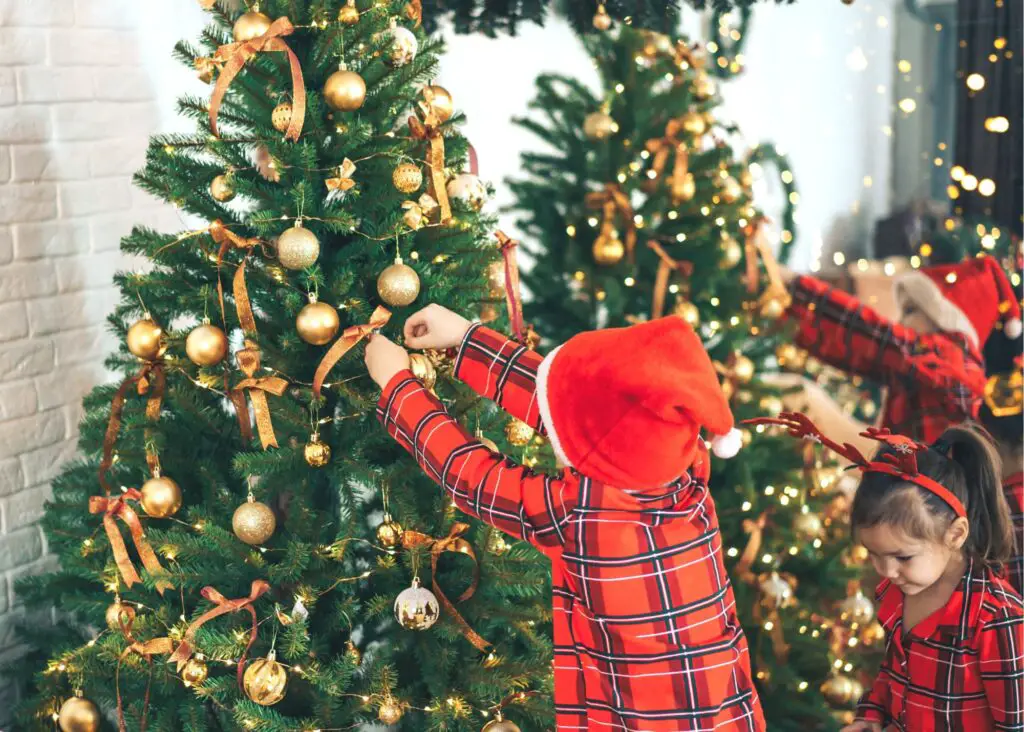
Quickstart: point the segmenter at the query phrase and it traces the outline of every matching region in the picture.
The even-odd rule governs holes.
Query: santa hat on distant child
[[[982,348],[999,320],[1004,320],[1004,333],[1014,339],[1022,333],[1021,312],[1014,292],[1001,266],[993,257],[987,255],[951,265],[936,266],[907,273],[895,282],[895,297],[900,308],[905,310],[908,304],[914,305],[936,323],[940,331],[964,333],[975,347]]]
[[[579,334],[549,354],[539,368],[537,381],[540,412],[554,451],[563,462],[595,480],[618,487],[642,489],[661,487],[682,475],[699,458],[702,428],[715,438],[710,441],[717,456],[732,457],[742,442],[717,376],[700,338],[683,319],[673,316],[625,328],[599,330]]]

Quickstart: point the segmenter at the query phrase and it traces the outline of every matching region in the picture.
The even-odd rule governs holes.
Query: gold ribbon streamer
[[[391,312],[382,306],[378,306],[371,316],[369,323],[348,327],[326,353],[318,366],[313,379],[313,393],[316,398],[320,398],[324,381],[335,364],[353,347],[366,336],[385,326],[391,317]]]
[[[763,512],[756,520],[746,519],[742,522],[742,527],[745,533],[749,534],[749,539],[735,567],[735,573],[742,581],[750,583],[756,579],[756,575],[751,570],[759,552],[763,538],[763,532],[767,518],[767,512]]]
[[[464,554],[473,561],[472,581],[469,587],[454,601],[458,603],[467,600],[475,594],[479,583],[479,565],[472,545],[462,537],[470,527],[467,523],[456,522],[451,525],[448,536],[442,539],[436,539],[420,532],[408,530],[403,533],[402,542],[405,548],[429,547],[431,552],[432,584],[433,591],[442,607],[454,620],[460,631],[472,645],[482,652],[492,645],[473,630],[441,589],[437,577],[437,567],[440,556],[446,551]]]
[[[653,155],[652,168],[656,175],[654,182],[664,174],[669,155],[674,151],[675,155],[672,173],[668,180],[672,204],[676,205],[685,200],[685,183],[688,170],[689,153],[684,140],[678,137],[683,130],[682,122],[679,118],[670,120],[666,125],[665,133],[662,137],[649,140],[645,143],[645,148]]]
[[[634,213],[628,198],[618,185],[613,183],[606,183],[603,190],[586,194],[585,203],[588,208],[601,209],[603,217],[601,230],[603,232],[612,227],[612,222],[616,214],[620,215],[626,224],[626,232],[624,242],[626,251],[630,261],[634,261],[637,235],[634,219]]]
[[[247,377],[234,386],[234,390],[240,392],[246,389],[253,405],[258,431],[263,449],[270,447],[278,447],[266,394],[269,393],[279,397],[283,395],[289,383],[279,376],[261,377],[255,376],[261,367],[261,354],[256,342],[246,339],[245,348],[235,353],[239,367]]]
[[[251,629],[247,645],[238,664],[237,680],[239,688],[243,686],[242,682],[247,655],[256,639],[258,630],[257,618],[253,603],[270,589],[270,584],[263,580],[253,580],[250,593],[247,597],[228,599],[212,586],[205,586],[201,592],[203,598],[214,603],[215,607],[207,611],[189,625],[181,642],[169,660],[176,663],[179,672],[192,655],[196,631],[207,622],[224,614],[247,610],[251,617]]]
[[[769,281],[767,288],[759,299],[760,306],[772,299],[779,299],[785,308],[789,307],[791,299],[774,255],[771,250],[764,230],[766,221],[765,217],[759,217],[747,226],[745,230],[746,238],[747,271],[746,275],[748,292],[752,293],[756,292],[758,284],[757,264],[756,258],[759,254]]]
[[[215,60],[224,63],[223,69],[218,77],[211,99],[209,109],[211,131],[215,136],[219,135],[217,127],[217,118],[222,101],[232,81],[242,69],[246,62],[261,52],[283,52],[287,54],[290,66],[292,87],[292,115],[284,138],[294,141],[298,141],[303,126],[306,102],[306,93],[300,64],[296,55],[282,38],[293,33],[295,29],[287,17],[281,17],[273,22],[264,35],[246,41],[227,44],[218,48],[214,56]]]
[[[94,514],[103,514],[103,524],[119,571],[127,587],[130,588],[141,579],[128,554],[125,542],[116,524],[116,519],[121,519],[128,528],[142,563],[147,572],[155,578],[166,574],[155,553],[145,538],[142,526],[136,513],[127,502],[130,500],[139,501],[142,495],[137,489],[131,488],[119,496],[92,496],[89,500],[89,513]],[[174,587],[171,582],[161,578],[156,584],[157,591],[162,595],[167,588]]]
[[[140,724],[140,732],[146,731],[153,667],[152,656],[170,654],[173,649],[173,641],[167,637],[156,638],[143,642],[136,641],[131,632],[136,615],[134,608],[130,606],[122,606],[118,620],[121,631],[129,645],[125,648],[119,656],[115,674],[115,682],[119,732],[127,732],[119,681],[120,670],[123,662],[131,653],[138,653],[145,658],[149,666],[149,675],[143,703],[143,709]],[[128,617],[126,622],[121,616]]]
[[[651,319],[660,318],[664,313],[664,305],[669,279],[672,272],[678,271],[686,277],[692,276],[693,264],[688,261],[677,260],[668,255],[656,241],[648,240],[648,246],[659,256],[659,265],[656,275],[654,290],[652,296]]]
[[[509,321],[516,339],[522,343],[526,344],[526,336],[524,327],[518,266],[515,251],[519,242],[509,237],[503,232],[499,230],[494,233],[499,242],[504,264],[504,284]]]
[[[427,163],[430,173],[428,192],[437,201],[440,211],[440,223],[445,224],[452,218],[451,208],[447,193],[444,172],[445,163],[444,140],[441,130],[441,123],[434,110],[432,102],[433,94],[428,87],[423,90],[424,101],[417,103],[423,116],[422,121],[413,114],[407,119],[411,137],[424,140],[428,143]]]
[[[158,419],[162,402],[165,381],[163,361],[145,362],[138,373],[127,378],[121,383],[111,403],[111,410],[103,442],[103,450],[98,472],[98,479],[105,495],[109,496],[113,491],[106,479],[107,474],[114,463],[113,451],[120,431],[124,406],[128,391],[134,385],[141,396],[152,390],[146,409],[146,418],[152,421]],[[150,458],[147,453],[147,463]]]

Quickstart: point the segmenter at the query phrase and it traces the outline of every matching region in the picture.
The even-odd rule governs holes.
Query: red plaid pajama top
[[[812,277],[796,277],[790,288],[793,300],[789,313],[798,323],[797,343],[818,358],[842,370],[867,377],[889,387],[881,426],[930,444],[949,426],[977,416],[986,382],[982,357],[961,333],[941,333],[923,334],[888,320],[850,295]]]
[[[403,371],[384,389],[377,414],[390,434],[411,452],[425,472],[443,487],[462,510],[519,539],[527,540],[552,560],[556,725],[559,730],[634,730],[638,731],[765,730],[765,726],[751,676],[746,642],[735,613],[733,592],[724,568],[715,506],[707,490],[708,462],[707,453],[690,472],[655,494],[602,484],[571,470],[554,477],[539,475],[488,449],[467,433],[409,371]],[[486,327],[474,326],[467,335],[456,361],[456,376],[512,415],[542,430],[534,382],[542,357]]]
[[[1022,553],[1024,541],[1024,473],[1016,473],[1004,482],[1004,493],[1010,508],[1010,512],[1017,544],[1014,555],[1007,564],[1007,576],[1008,580],[1018,593],[1024,593],[1024,553]]]
[[[859,718],[876,722],[902,732],[986,732],[994,730],[1024,731],[1024,610],[1020,596],[990,571],[973,564],[967,571],[946,605],[906,632],[903,628],[904,594],[886,579],[878,587],[878,617],[886,632],[886,655],[876,681],[859,706]]]

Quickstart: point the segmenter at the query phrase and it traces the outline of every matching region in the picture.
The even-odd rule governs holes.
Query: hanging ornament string
[[[378,306],[371,316],[369,323],[348,327],[324,356],[317,368],[312,385],[313,394],[316,399],[320,398],[325,379],[334,366],[348,351],[368,335],[384,327],[388,322],[391,316],[391,312],[382,306]]]
[[[767,519],[767,512],[763,512],[756,520],[746,519],[742,522],[743,531],[749,535],[748,541],[735,566],[734,572],[743,582],[752,583],[757,577],[751,570],[758,555],[763,541],[763,532]]]
[[[627,196],[617,184],[611,183],[606,183],[603,190],[586,194],[585,203],[588,208],[595,209],[601,209],[603,217],[601,228],[603,233],[612,228],[615,215],[620,215],[626,226],[625,245],[626,252],[632,264],[635,258],[635,250],[637,235],[634,218],[634,212]]]
[[[206,622],[225,614],[246,611],[251,615],[251,627],[248,642],[238,663],[237,680],[239,688],[243,687],[244,668],[248,654],[257,637],[258,628],[257,615],[252,604],[270,589],[270,584],[262,580],[253,580],[250,593],[247,597],[228,599],[212,586],[205,586],[201,592],[203,598],[213,603],[216,606],[204,613],[189,625],[181,642],[169,660],[175,662],[179,671],[194,653],[195,634]]]
[[[448,536],[443,539],[436,539],[424,533],[408,530],[403,533],[402,540],[403,547],[407,549],[425,547],[429,547],[431,554],[432,581],[433,591],[444,610],[450,615],[466,639],[479,650],[484,651],[491,645],[472,629],[445,594],[439,585],[437,573],[437,567],[440,556],[446,551],[460,553],[469,557],[473,563],[472,580],[469,586],[454,602],[458,603],[467,600],[475,594],[479,581],[479,566],[472,545],[462,537],[470,528],[468,524],[457,522],[452,524]]]
[[[145,537],[142,526],[137,514],[128,503],[129,500],[140,501],[141,492],[134,488],[129,488],[121,495],[114,497],[109,495],[89,497],[89,513],[94,514],[103,514],[103,523],[117,566],[126,586],[130,588],[141,579],[130,558],[123,538],[116,524],[116,519],[121,519],[128,528],[143,566],[150,575],[157,577],[167,574]],[[159,579],[156,584],[157,591],[162,595],[166,588],[174,587],[172,583],[165,579]]]
[[[122,664],[131,653],[138,653],[147,661],[149,670],[140,723],[140,732],[145,732],[147,721],[153,671],[153,661],[152,656],[170,654],[173,650],[173,640],[168,637],[155,638],[141,643],[133,637],[131,630],[136,617],[135,609],[129,605],[123,605],[119,612],[118,621],[122,633],[128,645],[119,656],[115,674],[115,683],[119,732],[127,732],[121,692],[119,682],[119,677]]]
[[[652,296],[651,319],[660,318],[664,313],[664,306],[669,280],[672,272],[680,272],[684,277],[688,278],[692,275],[694,266],[691,261],[677,260],[668,255],[656,241],[648,240],[648,246],[659,256],[659,266],[656,274],[654,290]]]
[[[409,115],[408,124],[411,137],[426,141],[428,146],[427,163],[430,173],[428,192],[439,205],[440,213],[440,223],[444,224],[451,220],[451,208],[447,193],[444,171],[445,162],[444,142],[439,119],[432,103],[433,93],[428,87],[423,90],[424,101],[417,103],[423,117],[422,122],[416,115]]]
[[[160,360],[145,362],[138,373],[127,378],[122,382],[111,402],[111,410],[103,442],[103,450],[98,472],[98,480],[106,496],[111,496],[112,490],[106,477],[114,461],[114,451],[122,423],[123,410],[128,392],[135,385],[139,395],[149,395],[146,410],[147,419],[154,421],[159,417],[165,386],[164,363]]]
[[[672,174],[668,180],[671,198],[673,205],[677,205],[688,198],[685,187],[688,170],[688,164],[689,154],[684,140],[678,137],[683,130],[683,122],[678,118],[669,121],[666,125],[663,137],[648,140],[645,144],[645,149],[653,155],[652,167],[655,177],[651,179],[653,183],[663,176],[670,153],[675,153]]]
[[[303,126],[306,103],[306,95],[301,66],[295,54],[282,38],[293,33],[295,29],[287,17],[281,17],[274,21],[263,35],[248,41],[226,44],[217,49],[214,58],[215,62],[223,63],[223,68],[217,80],[209,106],[210,124],[212,133],[218,136],[217,119],[222,101],[231,83],[248,61],[260,52],[283,52],[287,54],[290,66],[292,86],[292,113],[285,138],[294,141],[298,141]]]
[[[522,343],[526,343],[526,335],[524,326],[518,265],[516,255],[516,249],[519,243],[518,241],[509,237],[503,232],[499,230],[494,233],[499,242],[501,252],[504,262],[504,286],[509,320],[516,340]]]

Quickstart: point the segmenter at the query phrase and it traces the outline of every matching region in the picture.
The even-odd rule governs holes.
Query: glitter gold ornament
[[[509,443],[515,446],[521,447],[527,445],[532,440],[536,433],[534,429],[527,423],[512,417],[506,425],[505,430],[505,436]]]
[[[203,323],[190,331],[186,339],[186,353],[189,359],[198,366],[207,367],[220,363],[228,353],[228,338],[220,328],[209,323]]]
[[[410,630],[427,630],[438,620],[440,608],[435,595],[428,589],[421,586],[419,578],[414,578],[410,587],[399,593],[394,605],[394,613],[397,621],[404,628]]]
[[[595,262],[603,266],[613,266],[621,261],[625,253],[624,243],[620,239],[617,230],[612,227],[607,227],[602,230],[594,241],[592,251]]]
[[[429,390],[433,389],[436,382],[436,371],[430,360],[424,355],[418,353],[410,354],[410,368],[416,378],[423,382],[424,386]]]
[[[430,104],[439,121],[443,123],[450,119],[454,113],[454,101],[452,96],[448,90],[438,85],[431,85],[426,88],[429,90],[431,99]]]
[[[501,556],[507,552],[509,548],[509,546],[503,534],[498,531],[492,531],[487,542],[487,549],[493,554],[497,556]]]
[[[145,360],[151,360],[158,357],[163,345],[163,332],[161,327],[148,316],[134,323],[127,332],[126,340],[129,351],[134,355]]]
[[[719,262],[720,269],[731,269],[737,265],[741,260],[743,256],[743,251],[740,245],[732,236],[723,233],[721,240],[721,245],[722,256]]]
[[[678,299],[673,309],[673,314],[680,317],[692,327],[695,328],[700,324],[700,312],[698,307],[693,302],[682,299]]]
[[[408,162],[403,162],[394,168],[392,175],[392,179],[394,187],[403,194],[409,194],[419,190],[423,182],[423,175],[418,165]]]
[[[352,640],[346,641],[345,649],[345,653],[348,658],[353,661],[354,665],[360,666],[362,662],[362,653]]]
[[[807,359],[807,353],[792,343],[783,343],[778,346],[775,353],[780,367],[790,371],[798,372],[802,372]]]
[[[179,486],[175,481],[165,476],[161,476],[157,473],[145,482],[141,488],[141,505],[148,516],[156,518],[165,518],[173,515],[180,509],[182,501],[182,494]]]
[[[273,705],[281,701],[284,697],[287,684],[287,672],[282,665],[277,662],[273,649],[266,658],[255,660],[249,664],[244,673],[243,680],[243,688],[247,696],[256,703],[265,706]]]
[[[407,306],[416,299],[420,291],[420,282],[419,277],[415,270],[404,263],[401,257],[396,257],[394,263],[382,271],[377,280],[377,290],[380,297],[386,304],[397,307]]]
[[[736,354],[731,367],[733,376],[741,383],[748,383],[753,379],[755,372],[755,366],[752,360],[741,354]]]
[[[693,135],[698,137],[704,135],[707,130],[707,125],[704,117],[701,113],[691,111],[685,114],[682,119],[682,125],[684,130]]]
[[[251,11],[243,14],[235,21],[233,28],[233,38],[235,42],[242,42],[251,40],[264,35],[272,23],[271,18],[263,13],[255,11]]]
[[[398,723],[403,718],[403,711],[401,705],[397,703],[394,699],[389,698],[382,702],[378,710],[378,719],[383,723],[390,726]]]
[[[847,676],[840,674],[835,674],[826,680],[821,687],[821,692],[830,705],[837,706],[845,706],[850,704],[859,698],[856,694],[858,684],[854,680]]]
[[[310,440],[304,447],[304,458],[309,466],[319,468],[328,464],[331,456],[331,449],[327,444],[321,441],[318,433],[312,433]]]
[[[253,546],[265,543],[273,534],[276,528],[276,517],[272,509],[264,503],[256,501],[251,497],[234,511],[232,522],[232,527],[235,534],[241,541]]]
[[[100,729],[101,721],[101,714],[93,702],[80,696],[75,696],[68,699],[62,704],[58,717],[58,725],[62,732],[96,732]]]
[[[301,221],[296,221],[295,225],[284,232],[277,239],[277,254],[281,265],[290,270],[301,270],[312,266],[317,260],[320,250],[320,242],[316,235],[311,231],[302,226]]]
[[[864,595],[863,590],[857,589],[855,593],[846,598],[840,605],[840,616],[843,621],[847,623],[867,624],[874,618],[874,605],[870,599]]]
[[[271,122],[273,127],[280,132],[285,132],[290,125],[293,112],[292,106],[290,102],[282,102],[276,106],[272,112]]]
[[[403,534],[403,528],[398,522],[393,519],[389,513],[385,513],[382,522],[377,528],[376,532],[377,538],[381,546],[389,549],[397,547],[401,543]]]
[[[187,662],[181,672],[181,677],[184,683],[188,687],[200,686],[206,679],[208,675],[208,667],[204,662],[195,657],[191,657]]]
[[[226,174],[221,174],[216,176],[211,182],[209,188],[211,196],[218,202],[227,202],[231,200],[235,197],[235,189],[233,180],[231,176]]]
[[[598,5],[597,10],[592,20],[594,28],[601,31],[606,31],[612,26],[612,19],[607,12],[603,3]]]
[[[126,611],[126,606],[117,599],[115,602],[109,605],[105,613],[105,621],[108,628],[113,631],[121,632],[122,627],[122,623],[127,623],[129,617]]]
[[[350,26],[358,23],[360,17],[359,12],[355,4],[354,0],[348,0],[350,1],[340,8],[337,17],[338,22]]]
[[[312,296],[309,303],[302,308],[296,319],[296,328],[302,340],[309,344],[318,346],[327,344],[334,338],[340,328],[340,320],[338,312],[334,307],[326,303],[318,302]]]
[[[387,62],[394,67],[400,67],[412,62],[418,52],[418,41],[415,34],[405,27],[396,25],[390,32],[391,46],[386,58]]]
[[[795,518],[793,522],[793,527],[794,531],[799,538],[803,540],[812,540],[820,537],[823,527],[823,522],[818,514],[811,512],[801,512]]]
[[[478,177],[470,173],[461,173],[452,178],[446,185],[446,191],[450,199],[460,201],[476,212],[481,210],[487,199],[487,188]]]
[[[359,109],[365,101],[366,95],[366,85],[364,79],[356,72],[346,69],[339,69],[326,80],[323,90],[323,95],[328,106],[337,111],[353,111]]]
[[[587,115],[583,123],[583,130],[586,137],[591,140],[600,141],[608,138],[618,132],[619,128],[618,124],[610,115],[607,111],[601,110]]]
[[[520,728],[511,721],[504,718],[500,711],[497,711],[494,719],[490,721],[483,727],[481,732],[520,732]]]

